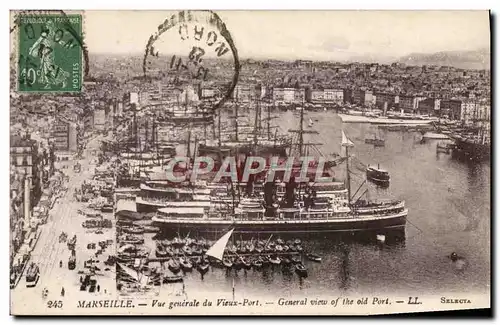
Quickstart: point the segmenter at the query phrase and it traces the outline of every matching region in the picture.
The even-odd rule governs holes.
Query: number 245
[[[55,301],[48,301],[47,303],[47,307],[50,308],[62,308],[63,306],[63,302],[59,300]]]

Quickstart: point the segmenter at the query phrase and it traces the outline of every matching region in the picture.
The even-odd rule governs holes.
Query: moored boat
[[[193,267],[193,266],[189,260],[189,259],[180,257],[182,258],[179,259],[179,263],[182,270],[186,272],[192,271]]]
[[[307,277],[308,274],[307,269],[302,263],[297,263],[299,264],[295,264],[295,272],[301,277]]]
[[[164,275],[163,279],[163,283],[174,283],[183,282],[183,277],[180,275]]]
[[[200,264],[197,266],[197,270],[202,274],[204,274],[208,272],[209,268],[209,264]]]
[[[171,259],[168,263],[168,268],[171,272],[175,274],[180,272],[181,268],[180,264],[179,263],[176,259]]]
[[[275,265],[280,265],[281,263],[281,259],[277,256],[273,256],[269,258],[269,260],[270,264]]]
[[[318,255],[311,253],[309,253],[306,255],[309,260],[316,262],[321,262],[322,260],[322,258]]]
[[[389,186],[390,180],[390,176],[387,170],[381,169],[379,165],[376,167],[368,166],[366,170],[366,175],[367,179],[380,186],[385,186],[383,187]]]
[[[226,258],[223,259],[223,265],[227,268],[229,269],[233,267],[233,263],[231,259],[226,257]]]

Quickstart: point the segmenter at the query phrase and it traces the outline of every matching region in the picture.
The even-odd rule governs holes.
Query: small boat
[[[246,269],[250,269],[252,265],[252,263],[244,257],[240,257],[241,262],[244,268],[245,267]]]
[[[274,265],[280,265],[281,263],[281,259],[279,257],[275,256],[270,258],[269,257],[269,262]]]
[[[202,274],[204,274],[208,272],[209,268],[209,264],[200,264],[197,266],[197,270]]]
[[[237,247],[234,245],[230,245],[232,246],[228,246],[228,249],[230,253],[235,254],[237,253]]]
[[[113,212],[114,208],[113,209],[113,205],[109,204],[104,204],[101,208],[101,212],[105,213],[108,212]]]
[[[263,264],[263,263],[260,257],[257,259],[256,259],[252,262],[252,266],[256,269],[258,269],[262,268]]]
[[[123,227],[122,229],[125,233],[134,234],[143,234],[144,232],[144,228],[139,226],[131,226],[129,227]]]
[[[183,282],[183,277],[179,275],[167,275],[163,277],[163,283],[174,283]]]
[[[243,267],[243,263],[241,259],[239,258],[235,258],[233,263],[233,267],[236,269],[241,269]]]
[[[186,272],[191,271],[192,271],[193,267],[193,266],[190,261],[186,258],[180,258],[179,262],[180,264],[181,269]]]
[[[185,242],[184,240],[178,237],[174,237],[172,241],[172,245],[175,247],[180,247],[184,246]]]
[[[194,248],[194,247],[198,246],[198,242],[197,240],[193,238],[189,238],[186,242],[186,245],[188,245]]]
[[[296,264],[301,263],[301,258],[298,256],[292,256],[291,260],[293,264]]]
[[[322,260],[322,258],[321,257],[317,255],[312,253],[308,253],[307,256],[308,259],[315,262],[321,262]]]
[[[202,264],[202,260],[200,256],[194,256],[196,257],[192,257],[191,256],[190,261],[193,266],[193,267],[197,267],[198,265]]]
[[[270,262],[270,257],[266,255],[267,256],[262,256],[260,257],[262,261],[263,266],[268,266]]]
[[[251,244],[247,244],[245,247],[248,253],[253,253],[255,249],[255,246],[254,245],[250,243]]]
[[[386,187],[389,186],[390,181],[390,177],[389,172],[385,170],[380,168],[380,165],[376,166],[378,167],[374,167],[368,166],[366,170],[366,176],[368,180],[380,186]]]
[[[166,255],[170,257],[174,256],[174,249],[173,251],[172,247],[167,247],[165,250]]]
[[[259,245],[258,244],[255,248],[255,253],[256,251],[259,255],[260,254],[264,251],[264,247]]]
[[[177,260],[173,259],[171,259],[168,263],[168,268],[171,272],[175,274],[179,272],[180,272],[181,268],[179,262]]]
[[[192,255],[193,252],[192,251],[191,247],[187,245],[185,245],[182,250],[183,250],[183,252],[187,255]]]
[[[303,251],[303,247],[300,245],[296,245],[295,247],[297,252],[302,252]]]
[[[282,247],[279,243],[277,246],[276,244],[275,251],[278,252],[282,252],[283,250],[283,245]]]
[[[276,244],[279,245],[283,245],[286,243],[280,238],[279,237],[276,241]]]
[[[299,276],[303,277],[307,277],[308,273],[307,272],[307,268],[301,263],[295,265],[295,271]]]
[[[283,252],[288,252],[290,249],[291,248],[287,245],[284,245],[283,248]]]
[[[367,138],[366,140],[365,138],[365,143],[368,144],[372,144],[377,147],[381,147],[385,146],[385,141],[384,139],[374,138]]]
[[[233,262],[230,260],[232,259],[230,259],[226,257],[226,258],[223,259],[223,265],[227,268],[229,269],[233,267]]]
[[[199,256],[203,255],[203,252],[201,247],[200,246],[196,246],[196,247],[192,249],[192,255],[196,255]]]
[[[301,240],[299,239],[295,239],[294,244],[296,245],[300,245],[301,244]]]
[[[164,246],[162,245],[157,245],[155,253],[156,255],[156,257],[167,257],[167,251],[166,251]]]
[[[297,249],[296,245],[291,245],[290,247],[289,245],[290,251],[295,252],[297,252]]]

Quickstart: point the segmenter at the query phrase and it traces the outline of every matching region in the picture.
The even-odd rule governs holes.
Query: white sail
[[[139,275],[138,277],[138,272],[120,263],[117,263],[117,264],[124,272],[138,282],[140,282]]]
[[[144,274],[141,278],[140,276],[140,280],[139,282],[141,286],[147,286],[149,283],[149,277],[145,275]]]
[[[210,248],[207,252],[206,255],[211,256],[218,259],[218,260],[222,260],[223,254],[228,241],[234,230],[235,229],[231,229],[230,231],[223,236],[213,245]]]
[[[347,137],[344,131],[342,129],[342,146],[345,147],[349,147],[354,146],[354,143],[349,139]]]

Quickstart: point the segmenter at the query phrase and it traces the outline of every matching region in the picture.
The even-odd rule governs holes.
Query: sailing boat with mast
[[[491,121],[488,113],[484,110],[480,110],[480,106],[475,101],[471,119],[472,125],[468,126],[460,132],[450,134],[450,136],[455,142],[454,154],[475,161],[482,161],[490,159],[491,155]]]
[[[140,292],[145,292],[150,291],[152,287],[150,284],[150,277],[143,273],[135,270],[121,263],[117,262],[116,264],[117,268],[117,272],[118,280],[122,283],[128,283],[127,287],[131,289],[136,290]]]

